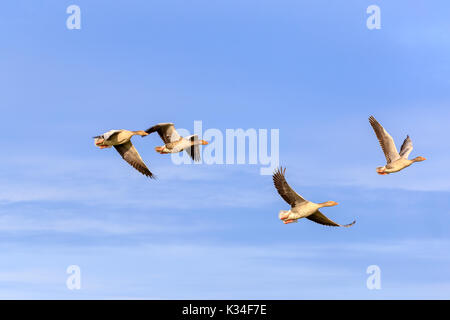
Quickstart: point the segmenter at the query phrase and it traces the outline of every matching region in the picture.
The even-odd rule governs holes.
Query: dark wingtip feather
[[[355,219],[352,223],[344,225],[341,226],[343,227],[349,227],[353,226],[356,222],[356,221]]]
[[[273,177],[274,183],[277,179],[278,180],[283,177],[284,177],[284,173],[286,169],[285,168],[283,172],[283,166],[282,168],[281,166],[276,169],[275,169],[274,173],[272,177]]]
[[[274,175],[277,174],[284,174],[284,173],[286,170],[287,169],[282,167],[282,166],[279,167],[274,170]],[[284,172],[283,170],[284,169]]]
[[[157,179],[157,177],[149,170],[145,168],[140,168],[133,166],[136,170],[145,176],[152,179]]]
[[[372,114],[369,118],[369,121],[372,125],[377,123],[377,121],[373,115]]]

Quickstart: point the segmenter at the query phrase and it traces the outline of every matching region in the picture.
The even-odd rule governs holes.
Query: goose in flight
[[[138,152],[130,141],[131,137],[135,135],[146,136],[149,134],[144,131],[111,130],[101,135],[94,137],[94,141],[95,145],[101,149],[113,147],[117,150],[124,160],[141,173],[147,177],[154,178],[154,176],[146,166]]]
[[[373,116],[369,116],[369,121],[378,139],[386,159],[387,163],[385,166],[376,168],[377,174],[384,175],[400,171],[407,167],[416,162],[420,162],[426,160],[424,157],[419,156],[411,160],[407,159],[413,149],[412,141],[408,135],[401,146],[400,153],[397,150],[396,146],[392,137],[380,124]]]
[[[291,206],[291,210],[281,210],[279,213],[279,218],[286,224],[298,222],[298,219],[305,218],[322,225],[340,227],[349,227],[355,224],[356,220],[349,224],[341,225],[329,219],[318,210],[321,208],[335,206],[339,204],[333,201],[329,201],[322,203],[314,203],[306,200],[292,189],[287,182],[284,175],[286,169],[280,168],[273,174],[273,181],[276,188],[281,197]]]
[[[145,131],[148,135],[154,132],[157,132],[165,144],[164,146],[155,147],[156,152],[163,154],[183,152],[181,151],[185,150],[194,161],[200,161],[200,154],[199,145],[206,145],[209,143],[203,140],[199,140],[197,135],[193,135],[185,137],[181,137],[176,130],[173,123],[160,123],[150,128]]]

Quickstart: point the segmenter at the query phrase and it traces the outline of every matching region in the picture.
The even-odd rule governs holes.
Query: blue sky
[[[43,1],[20,0],[4,3],[0,12],[0,100],[3,155],[0,162],[0,298],[85,299],[99,298],[210,299],[341,299],[450,298],[450,216],[450,150],[448,146],[450,43],[447,2],[373,1],[173,1]],[[170,121],[191,130],[194,120],[202,120],[204,129],[251,128],[280,129],[280,163],[287,168],[287,181],[311,202],[338,201],[339,206],[322,210],[332,219],[345,224],[357,218],[356,226],[348,229],[332,229],[306,221],[284,226],[277,218],[279,209],[289,209],[275,191],[270,176],[259,176],[259,165],[174,166],[169,158],[156,154],[153,148],[160,144],[158,136],[132,139],[147,164],[159,177],[158,181],[146,179],[123,162],[113,149],[101,150],[95,148],[91,137],[111,129],[144,129],[156,123]],[[424,155],[428,160],[395,175],[378,176],[374,169],[385,161],[367,118],[373,113],[399,144],[408,133],[416,146],[411,156]],[[81,6],[82,30],[66,29],[66,8],[72,4]],[[382,290],[366,289],[366,267],[375,264],[381,268]],[[382,30],[366,29],[366,8],[372,4],[380,5]],[[80,265],[82,290],[66,289],[66,267]]]

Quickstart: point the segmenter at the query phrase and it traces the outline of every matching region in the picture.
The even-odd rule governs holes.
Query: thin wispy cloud
[[[447,265],[450,261],[440,254],[449,248],[450,242],[442,242],[437,239],[415,239],[392,243],[382,242],[375,246],[370,243],[323,245],[311,242],[302,244],[302,250],[291,244],[283,246],[222,246],[183,244],[143,244],[138,246],[114,248],[110,247],[85,247],[81,250],[73,247],[53,246],[51,259],[55,259],[55,266],[63,266],[65,261],[77,261],[86,277],[83,281],[84,289],[78,293],[64,292],[64,271],[54,267],[50,271],[42,266],[38,269],[30,269],[0,273],[0,280],[3,284],[12,283],[20,283],[61,293],[64,298],[96,298],[104,296],[103,289],[107,290],[106,297],[119,298],[128,294],[130,298],[185,299],[194,297],[205,298],[223,298],[231,295],[236,298],[241,298],[251,295],[260,298],[292,299],[308,297],[309,290],[294,290],[295,287],[309,285],[315,282],[321,284],[322,290],[313,289],[314,296],[325,298],[369,298],[371,292],[365,288],[365,265],[354,264],[350,268],[346,262],[354,261],[355,257],[363,256],[366,261],[378,261],[374,257],[383,252],[388,254],[395,261],[407,251],[410,258],[414,258],[413,245],[430,254],[419,257],[419,261],[427,262],[432,255],[435,266],[439,263]],[[425,287],[441,288],[431,295],[435,297],[445,297],[446,283],[425,283],[420,279],[428,275],[420,273],[420,268],[408,266],[418,273],[418,278],[404,278],[403,269],[380,263],[385,273],[389,274],[383,282],[385,296],[394,298],[404,296],[399,288],[409,288],[408,297],[430,297],[429,293],[420,291]],[[112,281],[117,271],[130,268],[129,262],[144,255],[152,256],[151,261],[141,260],[142,264],[135,267],[140,275],[130,275],[125,287],[123,282]],[[104,258],[111,267],[106,270],[96,267],[96,261]],[[119,255],[123,260],[118,266],[111,254]],[[334,264],[323,263],[334,259],[339,257]],[[22,249],[12,255],[13,258],[21,254]],[[176,272],[182,263],[183,273]],[[0,294],[5,297],[5,290],[1,290]],[[339,297],[343,290],[347,292],[343,296]],[[259,291],[254,290],[259,282]],[[175,282],[178,289],[174,293]],[[37,249],[36,255],[40,254],[40,249]],[[281,288],[290,288],[288,292]],[[146,270],[145,275],[140,272]]]

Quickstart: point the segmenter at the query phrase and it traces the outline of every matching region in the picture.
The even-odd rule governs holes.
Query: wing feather
[[[176,130],[173,123],[160,123],[146,130],[147,133],[150,134],[154,132],[157,132],[165,144],[177,141],[180,139],[180,136]]]
[[[99,136],[93,137],[96,138],[103,138],[104,140],[108,140],[114,136],[115,135],[124,130],[111,130]]]
[[[114,145],[114,147],[119,153],[125,161],[142,174],[151,178],[155,178],[154,176],[147,167],[136,149],[130,141],[126,142],[126,143],[118,145]]]
[[[399,155],[393,139],[390,135],[379,123],[373,116],[369,116],[369,121],[379,141],[381,147],[386,158],[388,164],[400,158],[400,155]]]
[[[290,187],[285,178],[284,174],[286,170],[287,169],[281,167],[277,169],[277,170],[273,175],[273,181],[276,188],[281,197],[289,204],[293,207],[298,203],[303,203],[301,202],[307,201],[304,198],[299,195]]]
[[[322,225],[340,227],[349,227],[355,224],[356,222],[356,220],[349,224],[343,225],[341,225],[331,220],[324,215],[318,210],[316,212],[306,218],[308,219]]]
[[[200,161],[200,148],[198,144],[193,144],[192,146],[186,149],[185,150],[194,161]],[[184,138],[195,143],[197,140],[198,142],[198,135],[192,135]]]
[[[408,135],[404,141],[401,147],[399,155],[404,158],[407,159],[408,159],[409,156],[413,149],[413,145],[412,141]]]

